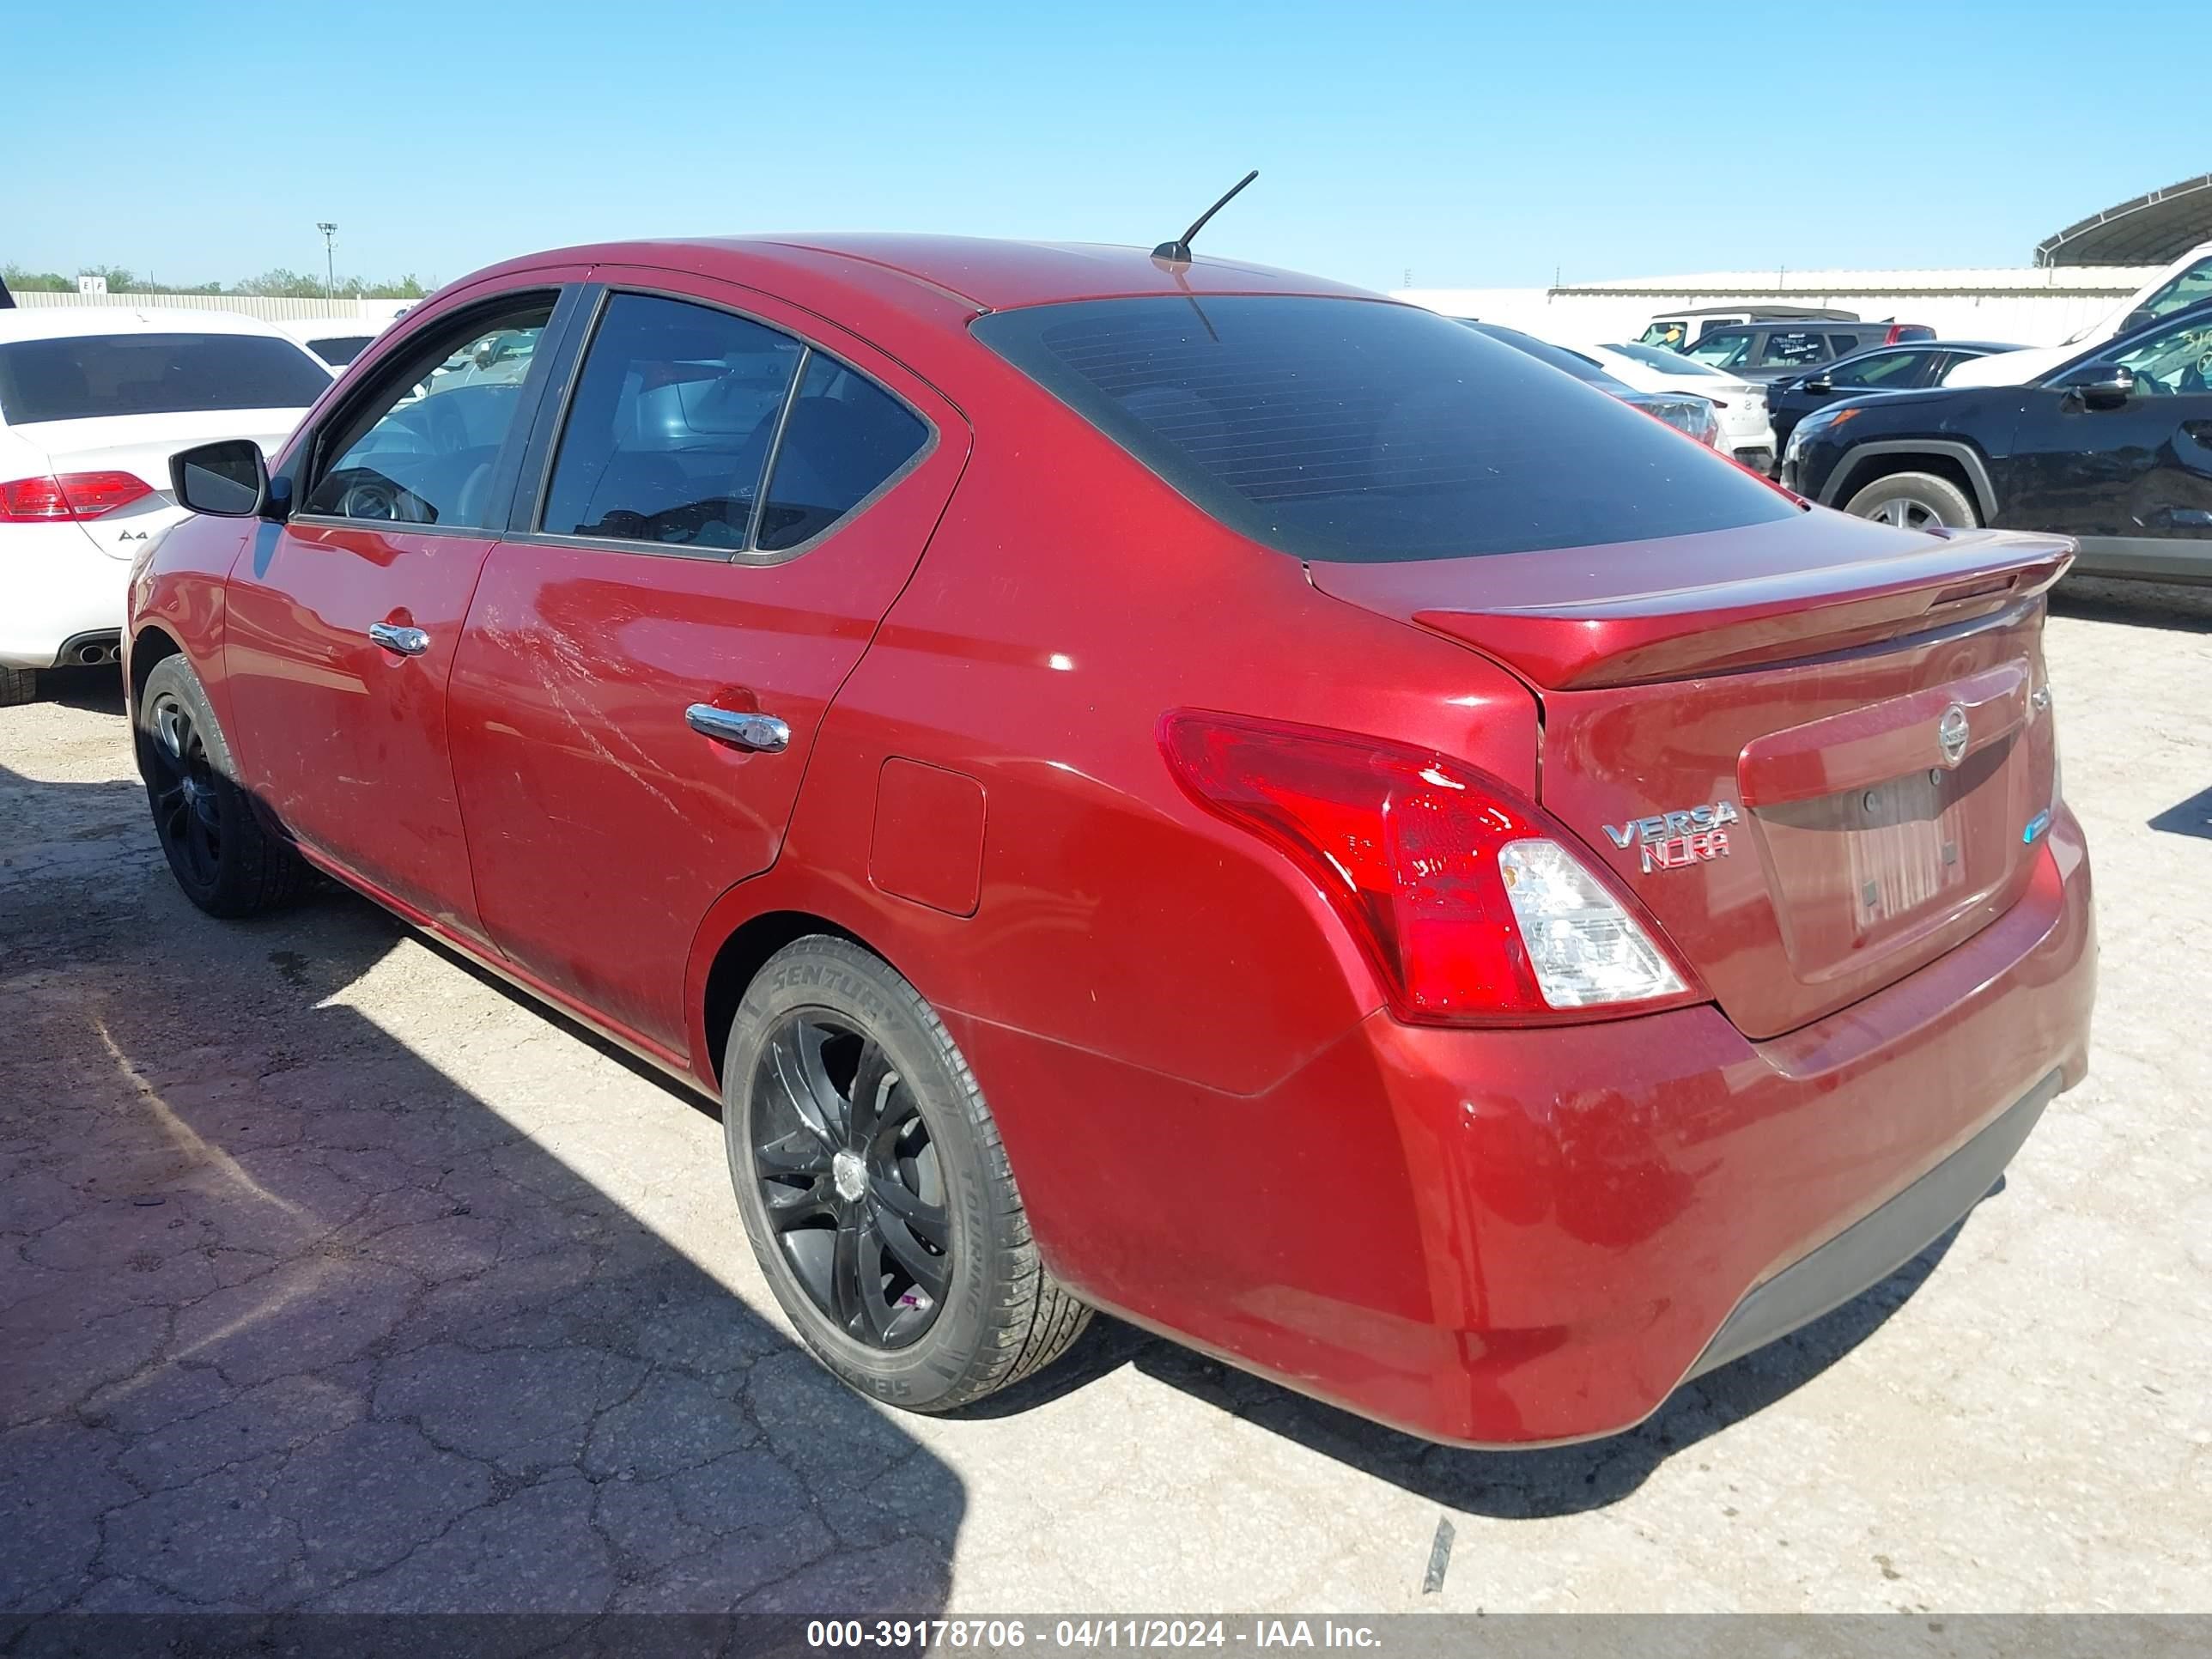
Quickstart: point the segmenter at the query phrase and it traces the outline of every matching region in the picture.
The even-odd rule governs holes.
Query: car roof
[[[1662,311],[1655,314],[1654,321],[1672,318],[1745,314],[1752,320],[1850,320],[1838,308],[1803,307],[1756,302],[1741,303]]]
[[[1898,341],[1863,347],[1835,362],[1838,364],[1864,357],[1904,351],[1975,351],[1994,355],[2023,349],[2013,343],[1938,338]]]
[[[740,280],[779,273],[805,280],[835,275],[878,289],[886,276],[915,291],[955,301],[974,311],[994,311],[1081,300],[1121,296],[1272,293],[1382,298],[1370,291],[1272,267],[1201,255],[1187,263],[1157,260],[1144,248],[1111,245],[1018,241],[933,234],[839,233],[628,241],[562,248],[493,267],[487,276],[554,264],[607,264],[671,267]]]
[[[280,331],[296,339],[361,335],[373,337],[380,332],[384,325],[362,317],[316,316],[318,317],[278,319],[272,325]]]
[[[1849,332],[1869,329],[1923,325],[1897,322],[1889,319],[1853,320],[1836,318],[1804,317],[1778,319],[1756,319],[1743,322],[1718,325],[1702,336],[1697,343],[1717,336],[1765,331],[1796,332]],[[1899,343],[1921,343],[1924,342]]]
[[[0,341],[110,336],[137,333],[231,333],[286,338],[274,325],[240,313],[207,308],[85,305],[66,305],[52,307],[22,307],[0,312]]]

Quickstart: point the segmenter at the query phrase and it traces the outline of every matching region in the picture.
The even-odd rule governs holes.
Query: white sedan
[[[1620,380],[1643,391],[1688,392],[1708,398],[1716,405],[1722,431],[1717,447],[1747,466],[1765,474],[1772,471],[1776,448],[1764,386],[1741,380],[1662,347],[1633,343],[1577,346]]]
[[[0,310],[0,705],[29,701],[37,670],[116,659],[131,563],[186,515],[170,496],[169,458],[174,452],[216,439],[250,438],[273,454],[334,377],[317,358],[270,325],[237,313],[199,310],[65,306]]]
[[[374,323],[361,317],[329,317],[283,319],[276,325],[277,329],[305,347],[336,373],[343,370],[377,337],[388,323]]]

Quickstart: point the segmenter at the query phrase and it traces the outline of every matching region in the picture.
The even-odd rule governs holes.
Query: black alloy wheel
[[[158,838],[173,865],[198,888],[214,889],[222,868],[222,832],[216,775],[210,760],[205,737],[191,711],[173,691],[162,691],[152,701],[146,716],[152,739],[146,746],[147,778]]]
[[[750,1139],[755,1179],[775,1242],[810,1301],[846,1335],[873,1349],[896,1350],[918,1340],[938,1319],[954,1276],[951,1220],[938,1150],[918,1098],[889,1060],[881,1043],[823,1008],[788,1013],[769,1033],[756,1062]]]
[[[264,821],[250,793],[238,783],[234,758],[203,685],[185,657],[173,654],[157,660],[146,673],[134,700],[134,744],[160,846],[180,889],[198,908],[222,918],[253,915],[289,902],[306,885],[307,867],[273,821]]]
[[[724,1144],[729,1173],[749,1243],[775,1298],[814,1357],[844,1382],[883,1404],[928,1413],[955,1410],[1027,1376],[1066,1350],[1084,1328],[1091,1311],[1045,1268],[994,1117],[967,1061],[927,1000],[890,964],[854,939],[809,933],[780,948],[754,973],[730,1021],[722,1071]]]

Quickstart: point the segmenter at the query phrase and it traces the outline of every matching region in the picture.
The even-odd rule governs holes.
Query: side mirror
[[[1802,390],[1809,393],[1821,395],[1832,392],[1834,389],[1831,377],[1824,374],[1816,374],[1804,379],[1800,384]]]
[[[2131,369],[2119,365],[2099,366],[2087,373],[2093,377],[2074,382],[2066,389],[2090,410],[2112,410],[2124,405],[2136,390],[2136,377]]]
[[[223,517],[257,517],[270,501],[270,483],[265,461],[257,443],[241,439],[216,441],[178,453],[170,459],[170,473],[175,500],[191,512]]]

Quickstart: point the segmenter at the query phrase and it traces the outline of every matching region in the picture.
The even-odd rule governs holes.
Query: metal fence
[[[1564,343],[1635,339],[1650,319],[1680,310],[1739,304],[1777,303],[1844,309],[1865,319],[1891,319],[1929,325],[1943,338],[1990,340],[2028,346],[2056,344],[2107,316],[2122,301],[2160,273],[2160,267],[2072,267],[1999,270],[1706,273],[1694,276],[1514,289],[1404,289],[1396,295],[1450,315],[1506,324]]]
[[[397,299],[292,298],[223,295],[125,293],[90,295],[72,292],[17,291],[13,295],[18,307],[31,308],[47,307],[103,307],[142,309],[176,308],[234,312],[274,322],[333,317],[357,318],[381,326],[412,302]]]

